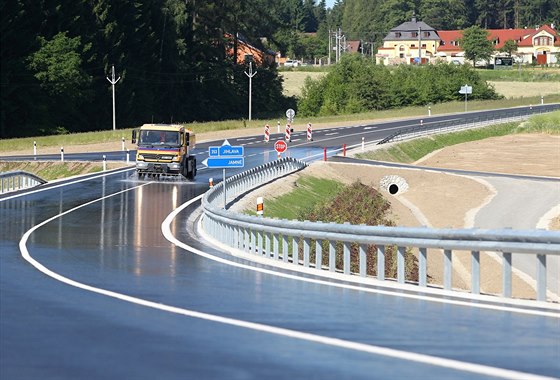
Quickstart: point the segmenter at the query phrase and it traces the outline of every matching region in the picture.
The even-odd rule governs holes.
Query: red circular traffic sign
[[[286,151],[288,146],[287,147],[287,143],[283,140],[279,140],[275,142],[274,146],[275,150],[279,153],[282,153]]]

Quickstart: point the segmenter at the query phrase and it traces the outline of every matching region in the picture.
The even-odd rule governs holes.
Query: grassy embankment
[[[345,185],[333,180],[308,176],[304,176],[297,180],[297,187],[291,192],[273,200],[267,202],[265,213],[267,217],[341,223],[393,226],[396,224],[390,218],[391,211],[390,204],[377,190],[357,182],[350,185]],[[385,277],[390,278],[396,278],[397,273],[396,246],[386,247],[386,258]],[[407,280],[418,281],[417,261],[411,251],[407,251],[405,259]],[[376,246],[372,245],[366,248],[369,258],[366,267],[367,273],[373,276],[377,275]],[[356,243],[350,246],[350,271],[359,272],[359,247]],[[335,244],[335,267],[341,271],[343,267],[343,245],[340,241]],[[326,240],[322,242],[322,261],[326,266],[329,262],[329,244]],[[316,254],[315,241],[310,242],[310,261],[314,263]],[[299,240],[299,260],[303,255],[303,241]],[[292,253],[293,240],[291,237],[288,241],[288,251]],[[245,210],[247,214],[255,215],[254,210]]]

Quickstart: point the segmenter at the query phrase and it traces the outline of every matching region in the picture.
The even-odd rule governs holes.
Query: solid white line
[[[22,257],[37,269],[50,277],[74,287],[124,301],[147,307],[182,315],[254,330],[344,348],[401,359],[485,375],[515,379],[547,379],[547,377],[481,365],[397,350],[338,339],[271,326],[234,319],[162,304],[84,284],[61,275],[50,270],[31,256],[26,246],[29,237],[35,230],[60,217],[92,204],[119,194],[145,186],[154,182],[149,182],[144,184],[114,193],[80,205],[52,217],[38,224],[25,232],[19,244]],[[199,200],[201,195],[184,204],[169,215],[162,224],[162,231],[168,240],[177,242],[180,247],[185,245],[177,241],[171,233],[170,224],[179,212],[192,203]],[[193,250],[198,254],[204,252]]]

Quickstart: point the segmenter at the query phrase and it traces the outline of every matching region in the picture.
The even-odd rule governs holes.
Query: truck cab
[[[157,176],[164,175],[171,175],[182,176],[188,179],[193,180],[196,175],[196,158],[190,153],[195,146],[196,139],[194,133],[181,125],[173,124],[144,124],[137,130],[133,130],[132,137],[132,143],[137,143],[136,164],[136,171],[140,179],[147,175]]]

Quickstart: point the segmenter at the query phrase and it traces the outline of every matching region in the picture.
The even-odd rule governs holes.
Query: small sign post
[[[472,94],[472,86],[468,86],[466,83],[465,86],[462,86],[459,91],[460,94],[464,94],[465,96],[465,112],[467,112],[467,96],[468,94]]]

